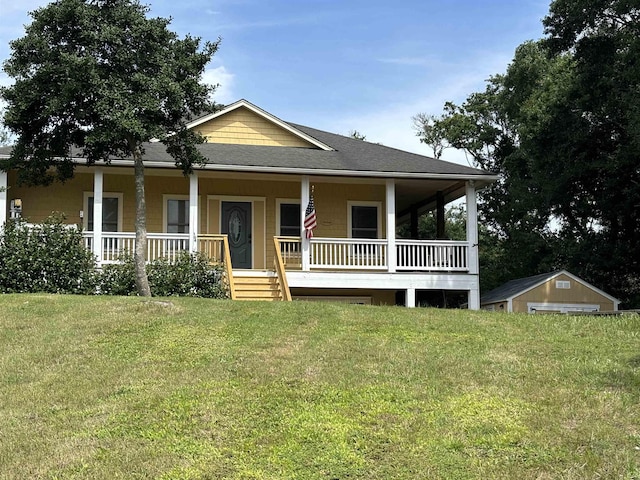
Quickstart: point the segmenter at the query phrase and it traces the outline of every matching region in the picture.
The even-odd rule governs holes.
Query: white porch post
[[[8,177],[8,173],[0,170],[0,228],[3,226],[7,219],[7,197]]]
[[[93,217],[93,252],[97,259],[98,266],[102,265],[103,252],[102,237],[103,205],[103,170],[100,168],[94,168]]]
[[[469,273],[479,275],[478,240],[477,213],[477,199],[475,185],[475,181],[467,181],[466,186],[466,198],[467,220],[466,228],[467,240],[469,251]],[[475,289],[469,290],[468,297],[468,308],[474,310],[480,310],[479,286],[477,283]]]
[[[386,226],[387,248],[387,261],[388,271],[392,273],[396,271],[397,261],[396,246],[395,235],[396,237],[395,200],[395,179],[386,179]]]
[[[197,252],[198,248],[197,235],[198,237],[198,176],[196,172],[193,172],[189,177],[189,184],[190,188],[189,193],[189,251],[193,253]]]
[[[406,302],[405,300],[406,307],[411,308],[415,308],[416,304],[416,292],[415,288],[408,288],[406,291]]]
[[[301,206],[300,210],[301,218],[301,244],[302,248],[301,257],[301,263],[302,271],[310,271],[310,240],[306,238],[304,226],[305,212],[310,199],[310,185],[309,176],[303,176],[301,180]]]

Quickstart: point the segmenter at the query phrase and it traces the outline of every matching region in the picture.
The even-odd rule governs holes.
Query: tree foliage
[[[190,173],[194,163],[206,161],[195,147],[203,139],[186,128],[186,118],[212,108],[209,98],[213,88],[200,82],[205,67],[217,49],[219,42],[201,44],[201,39],[188,36],[182,39],[168,29],[169,19],[147,18],[148,8],[133,0],[58,0],[31,13],[33,20],[26,28],[25,36],[11,42],[12,55],[4,64],[4,71],[16,81],[13,85],[2,89],[0,93],[8,105],[4,120],[6,125],[17,137],[10,159],[0,162],[0,169],[18,169],[19,182],[33,185],[49,184],[54,180],[67,180],[73,176],[75,164],[72,160],[81,153],[88,165],[107,164],[114,158],[134,158],[136,180],[136,258],[139,294],[150,295],[144,268],[146,237],[146,213],[144,201],[144,143],[159,138],[185,174]]]
[[[356,130],[351,130],[349,133],[349,137],[350,137],[357,140],[366,141],[366,135],[363,134]]]
[[[501,245],[492,268],[504,273],[495,277],[496,283],[557,268],[566,268],[619,297],[629,305],[640,305],[640,91],[637,87],[640,83],[640,24],[639,9],[627,1],[555,0],[545,21],[547,37],[540,41],[521,44],[505,73],[489,78],[485,91],[471,94],[462,105],[447,103],[441,116],[432,117],[423,139],[443,138],[442,142],[468,152],[478,166],[500,174],[500,180],[481,194],[481,217],[491,227],[496,243]]]

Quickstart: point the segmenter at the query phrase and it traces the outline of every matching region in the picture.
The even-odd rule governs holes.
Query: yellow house
[[[524,278],[512,280],[482,296],[481,301],[482,309],[494,311],[540,313],[560,313],[583,312],[615,311],[619,308],[620,301],[565,270],[560,270]]]
[[[416,290],[466,290],[471,309],[479,309],[476,192],[498,178],[487,172],[287,122],[242,99],[217,112],[192,121],[188,126],[204,135],[208,141],[198,147],[209,162],[197,167],[191,176],[184,177],[160,142],[145,144],[145,173],[148,241],[147,259],[172,255],[181,250],[202,251],[227,263],[233,298],[310,298],[393,305],[400,291],[407,306],[415,306]],[[125,158],[90,167],[78,156],[75,176],[70,182],[44,187],[18,186],[16,171],[0,172],[0,226],[11,216],[21,215],[31,222],[39,222],[54,212],[63,212],[70,223],[83,225],[86,246],[94,251],[99,265],[115,261],[122,251],[134,248],[135,195],[132,160]],[[417,215],[430,210],[439,211],[439,225],[443,225],[444,204],[465,196],[468,213],[466,241],[417,240]],[[317,224],[308,239],[304,227],[305,211],[313,197]],[[396,228],[401,223],[410,223],[413,239],[397,239]],[[0,149],[0,158],[10,155],[9,147]]]

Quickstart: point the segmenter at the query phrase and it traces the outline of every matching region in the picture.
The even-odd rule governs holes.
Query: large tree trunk
[[[140,296],[151,297],[151,292],[145,268],[147,244],[146,215],[145,189],[144,180],[144,166],[141,153],[139,149],[134,149],[136,199],[136,218],[135,222],[136,238],[134,257],[136,282],[137,291]]]

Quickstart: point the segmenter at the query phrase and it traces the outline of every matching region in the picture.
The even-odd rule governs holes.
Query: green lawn
[[[355,306],[299,302],[267,304],[179,298],[165,305],[135,298],[34,295],[4,295],[0,297],[0,478],[307,479],[610,479],[640,479],[640,317],[534,316],[478,312]]]

